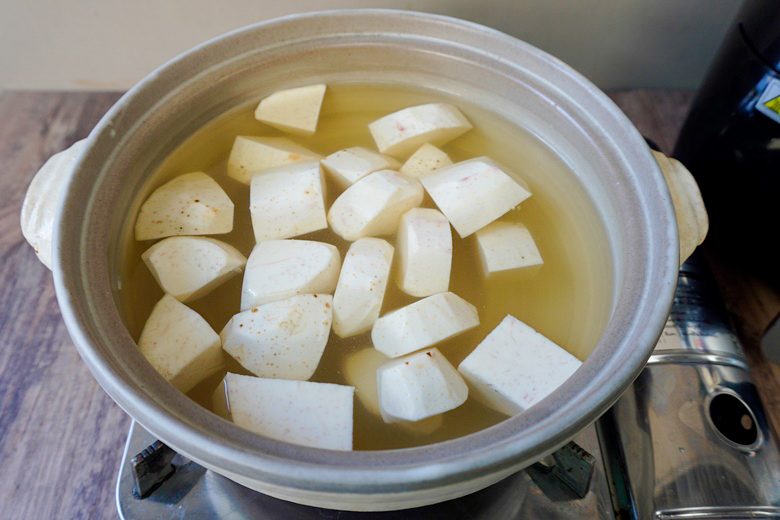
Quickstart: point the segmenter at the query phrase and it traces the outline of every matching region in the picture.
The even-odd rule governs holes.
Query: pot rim
[[[434,488],[531,463],[564,444],[608,408],[641,371],[663,327],[673,297],[678,267],[677,233],[670,194],[658,166],[637,130],[605,94],[561,61],[513,37],[478,24],[444,16],[407,11],[379,9],[350,9],[290,15],[238,29],[203,43],[167,62],[127,92],[100,121],[90,137],[61,201],[55,237],[54,273],[55,287],[63,318],[82,358],[100,384],[123,409],[153,433],[185,455],[240,476],[267,480],[278,485],[303,489],[353,493],[402,492],[413,483],[416,489]],[[98,158],[96,147],[114,132],[114,120],[179,63],[196,59],[206,51],[229,47],[232,40],[260,31],[301,23],[315,23],[324,17],[343,19],[347,27],[359,17],[371,17],[399,22],[410,18],[444,26],[454,34],[472,33],[550,67],[588,95],[589,108],[623,132],[619,140],[632,146],[615,152],[645,175],[644,184],[661,196],[640,208],[650,245],[645,267],[661,269],[636,274],[644,298],[623,328],[616,330],[611,318],[602,340],[583,364],[612,375],[613,387],[600,380],[586,381],[576,374],[536,407],[485,430],[456,439],[426,446],[385,451],[339,452],[298,446],[257,436],[207,412],[182,394],[165,396],[177,407],[176,413],[150,397],[147,388],[139,387],[116,361],[104,355],[102,347],[109,338],[104,326],[93,318],[101,312],[88,297],[91,270],[101,261],[82,257],[83,236],[76,248],[65,230],[84,230],[84,199],[77,194],[91,186],[89,164]],[[638,347],[613,357],[600,346],[611,333],[617,347],[632,341]],[[573,400],[561,401],[575,386],[579,389]],[[506,62],[510,51],[493,57]]]

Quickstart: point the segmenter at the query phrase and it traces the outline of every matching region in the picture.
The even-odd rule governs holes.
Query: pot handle
[[[68,148],[50,157],[35,175],[26,192],[21,211],[21,227],[23,236],[33,248],[40,261],[48,268],[52,270],[52,243],[54,223],[61,194],[73,172],[75,164],[85,146],[86,138],[76,142]]]
[[[698,186],[693,176],[682,163],[659,152],[652,150],[653,154],[661,169],[669,188],[676,216],[680,245],[680,266],[692,254],[696,247],[702,243],[708,233],[709,221],[705,206]]]

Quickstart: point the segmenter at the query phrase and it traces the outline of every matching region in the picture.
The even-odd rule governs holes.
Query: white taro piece
[[[178,176],[155,189],[140,208],[135,227],[135,240],[146,240],[162,238],[170,236],[222,234],[230,232],[233,227],[234,205],[219,184],[203,172],[194,172]]]
[[[301,146],[286,138],[280,137],[236,136],[228,160],[227,171],[229,177],[248,185],[252,175],[266,170],[296,163],[322,159],[320,155]]]
[[[476,307],[449,291],[431,296],[391,312],[376,320],[372,329],[371,337],[375,348],[389,357],[397,357],[431,346],[479,325],[479,320]]]
[[[551,341],[511,315],[507,315],[502,321],[459,365],[458,370],[468,382],[474,396],[488,406],[508,415],[513,415],[529,408],[551,393],[568,379],[582,365],[579,360]]]
[[[311,135],[315,133],[322,104],[326,89],[326,84],[311,85],[278,91],[263,99],[256,108],[254,115],[257,120],[283,131],[300,135]]]
[[[424,208],[413,208],[403,215],[399,224],[396,242],[399,258],[396,281],[400,289],[413,296],[422,297],[448,291],[453,251],[450,223],[439,210]]]
[[[543,260],[530,232],[524,225],[518,222],[513,223],[500,221],[495,221],[475,233],[481,265],[485,275],[508,271],[523,272],[529,275],[534,274],[543,264]]]
[[[252,176],[250,184],[250,213],[256,242],[265,240],[289,238],[327,228],[327,221],[325,207],[325,188],[323,176],[319,161],[308,161],[263,171]]]
[[[327,294],[301,294],[285,299],[258,306],[234,315],[221,332],[222,348],[248,370],[257,376],[284,379],[307,380],[314,374],[327,343],[332,321],[332,297]]]
[[[369,346],[346,356],[342,368],[342,372],[348,385],[355,387],[355,394],[363,406],[371,413],[377,416],[381,416],[377,391],[377,372],[381,365],[389,361],[388,357]],[[440,413],[426,419],[415,421],[397,420],[391,424],[416,435],[427,435],[441,427],[443,423],[443,417]]]
[[[325,170],[341,189],[345,189],[369,174],[383,169],[396,170],[400,167],[400,163],[391,157],[377,153],[363,147],[351,147],[336,152],[322,159],[321,164]]]
[[[302,381],[271,379],[228,373],[215,391],[213,398],[215,409],[224,409],[231,420],[237,425],[258,434],[277,440],[310,447],[347,451],[352,450],[354,388],[348,386]]]
[[[383,419],[389,423],[399,421],[418,421],[453,409],[464,403],[468,396],[468,387],[456,370],[436,348],[432,348],[393,360],[382,365],[377,372],[377,386],[380,409]]]
[[[182,392],[190,391],[197,383],[222,369],[224,365],[224,358],[219,337],[207,322],[197,313],[171,296],[166,294],[154,307],[145,324],[138,343],[140,351],[153,367],[167,380]]]
[[[246,263],[246,258],[233,246],[215,239],[204,237],[181,236],[166,238],[154,244],[141,255],[144,262],[164,292],[183,302],[192,301],[207,294],[240,272]]]
[[[446,153],[429,143],[425,143],[406,161],[400,169],[400,173],[413,178],[419,178],[438,169],[452,164],[453,162]]]
[[[340,254],[334,246],[321,242],[301,240],[267,240],[257,244],[250,255],[246,265],[242,287],[241,310],[290,297],[297,294],[314,293],[332,294],[336,287],[341,265]]]
[[[378,317],[381,309],[392,263],[394,249],[386,240],[367,237],[358,240],[351,245],[345,256],[333,300],[333,330],[339,337],[346,338],[369,330]]]
[[[369,346],[346,356],[343,363],[342,370],[346,382],[355,388],[355,395],[364,407],[373,414],[380,415],[379,403],[377,393],[376,373],[378,368],[390,359],[375,349]]]
[[[456,106],[446,103],[431,103],[406,108],[383,117],[369,124],[369,129],[380,152],[386,154],[400,157],[409,155],[425,143],[430,143],[436,146],[440,146],[454,139],[473,127]]]
[[[341,194],[332,205],[328,213],[328,221],[334,232],[344,239],[352,241],[368,236],[390,235],[396,231],[401,216],[410,209],[419,206],[423,199],[423,189],[418,180],[408,178],[392,170],[381,170],[370,174],[354,184]]]
[[[465,238],[503,215],[529,197],[531,193],[504,171],[493,161],[485,157],[479,157],[442,168],[422,177],[421,182],[437,206],[448,219],[460,236]]]

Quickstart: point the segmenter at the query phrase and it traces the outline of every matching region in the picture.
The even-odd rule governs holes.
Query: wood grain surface
[[[48,157],[86,135],[120,94],[88,92],[1,92],[0,99],[0,477],[0,519],[46,519],[115,518],[114,487],[129,420],[98,386],[80,359],[62,323],[53,290],[51,275],[23,239],[18,225],[22,198],[33,175]],[[757,347],[763,328],[780,309],[780,298],[775,290],[733,266],[709,254],[713,268],[752,363],[755,378],[776,430],[780,430],[780,368],[764,360]],[[643,134],[656,142],[663,151],[670,154],[693,95],[687,91],[655,91],[635,90],[610,94]]]
[[[38,260],[21,235],[19,215],[24,193],[34,174],[48,157],[84,137],[119,96],[115,93],[5,92],[0,95],[0,462],[0,519],[68,519],[116,517],[114,485],[130,420],[98,386],[79,357],[64,327],[55,298],[51,274]]]

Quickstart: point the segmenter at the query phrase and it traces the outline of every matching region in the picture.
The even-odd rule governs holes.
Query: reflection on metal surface
[[[681,268],[677,293],[667,327],[647,367],[613,407],[599,422],[599,433],[616,511],[619,518],[658,519],[706,518],[780,518],[780,452],[777,439],[766,418],[741,347],[731,329],[719,296],[701,260],[695,256]]]
[[[716,354],[744,360],[744,351],[730,326],[729,319],[714,281],[700,253],[695,252],[682,267],[678,277],[678,284],[670,316],[656,347],[654,355],[670,350],[677,351],[681,350],[702,354]]]
[[[635,502],[636,498],[628,481],[628,464],[625,451],[622,446],[616,420],[611,408],[596,422],[596,428],[602,451],[602,457],[616,518],[622,520],[633,520],[637,518],[636,513],[637,507]]]
[[[707,519],[736,520],[741,520],[769,518],[780,518],[780,508],[776,507],[748,507],[740,508],[718,507],[704,507],[700,508],[683,508],[666,510],[657,512],[655,518],[657,520]]]
[[[152,520],[163,519],[210,520],[215,519],[252,520],[279,519],[292,520],[327,519],[352,520],[427,520],[433,518],[481,520],[546,519],[554,520],[614,519],[607,483],[600,460],[600,450],[595,428],[589,427],[574,439],[581,448],[569,450],[563,457],[572,468],[579,463],[582,476],[592,470],[592,476],[588,486],[578,479],[580,490],[587,488],[584,498],[562,483],[552,470],[538,471],[529,468],[483,490],[461,498],[440,504],[407,510],[378,513],[363,513],[336,511],[294,504],[258,493],[233,482],[177,455],[173,462],[177,471],[146,499],[138,499],[132,494],[133,480],[130,461],[134,455],[155,441],[154,437],[134,421],[129,433],[116,490],[118,511],[123,520]]]
[[[707,353],[692,353],[686,350],[665,350],[659,353],[658,351],[651,355],[647,363],[648,365],[665,364],[699,364],[703,363],[730,366],[742,369],[747,371],[750,368],[744,360],[728,355],[713,354]]]
[[[748,372],[733,367],[713,365],[658,365],[648,367],[612,409],[618,428],[617,440],[626,462],[627,477],[622,477],[628,486],[625,492],[630,495],[637,508],[636,518],[653,518],[659,512],[686,508],[699,509],[704,507],[761,508],[780,505],[780,453],[776,439],[770,430]],[[710,413],[711,395],[735,394],[753,414],[758,440],[747,446],[738,446],[726,440],[713,423]],[[741,428],[741,417],[731,417],[733,429]]]

